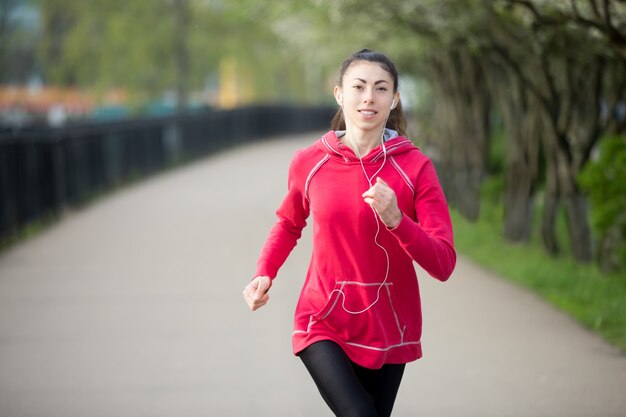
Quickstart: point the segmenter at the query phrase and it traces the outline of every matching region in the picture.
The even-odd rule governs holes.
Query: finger
[[[383,199],[385,195],[385,190],[379,187],[374,186],[368,190],[364,193],[362,195],[363,198],[372,198],[379,201]]]
[[[244,295],[249,299],[253,301],[256,290],[255,284],[254,286],[253,283],[251,283],[245,288],[244,293]]]
[[[254,303],[247,292],[244,292],[244,298],[248,306],[251,310],[254,308]]]
[[[243,294],[244,298],[251,308],[254,302],[258,297],[256,297],[256,287],[254,282],[252,282],[246,286],[243,292]]]
[[[255,293],[255,296],[258,298],[264,294],[269,290],[271,282],[269,278],[261,276],[257,279],[256,283],[257,285]]]
[[[376,190],[386,195],[392,193],[394,193],[394,190],[383,180],[379,177],[378,176],[377,181],[377,183],[373,186],[376,187]]]
[[[377,184],[381,184],[387,187],[389,187],[389,186],[381,177],[377,177],[376,180]]]
[[[252,295],[253,300],[257,300],[261,299],[266,295],[269,288],[268,286],[264,285],[264,283],[263,282],[259,282],[255,290]]]
[[[262,282],[258,282],[256,288],[254,292],[254,297],[257,299],[261,297],[265,292],[263,287]]]
[[[265,295],[259,299],[254,301],[250,307],[251,307],[252,311],[254,311],[262,307],[267,303],[269,299],[269,295],[265,294],[267,295]]]
[[[365,203],[366,203],[371,206],[376,203],[376,200],[372,198],[368,197],[367,197],[365,198],[364,199]]]
[[[269,299],[269,294],[264,294],[264,295],[256,300],[255,301],[255,305],[260,306],[265,305]]]
[[[387,197],[384,193],[378,192],[377,192],[370,195],[364,196],[364,201],[367,203],[371,205],[373,203],[371,202],[376,202],[380,203],[384,205],[388,204],[389,200],[390,200],[388,196]]]
[[[255,291],[251,286],[248,286],[244,291],[244,297],[246,297],[246,299],[252,300],[254,299]]]
[[[260,298],[251,297],[249,293],[246,293],[244,296],[246,302],[251,310],[254,311],[266,304],[269,299],[269,295],[266,294]]]

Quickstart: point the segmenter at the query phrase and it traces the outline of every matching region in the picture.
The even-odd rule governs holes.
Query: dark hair
[[[336,84],[341,87],[344,75],[349,67],[355,62],[364,61],[377,63],[393,77],[393,92],[396,93],[399,87],[398,76],[398,72],[393,62],[385,54],[367,49],[362,49],[348,57],[342,64],[339,71]],[[406,136],[407,123],[402,108],[401,102],[398,102],[395,108],[391,110],[390,114],[385,127],[395,130],[402,136]],[[333,118],[331,124],[331,130],[346,130],[345,121],[343,115],[343,111],[340,107]]]

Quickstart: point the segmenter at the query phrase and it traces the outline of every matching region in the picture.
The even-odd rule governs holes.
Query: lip
[[[370,117],[374,116],[378,113],[376,110],[370,109],[357,109],[358,112],[365,117]]]

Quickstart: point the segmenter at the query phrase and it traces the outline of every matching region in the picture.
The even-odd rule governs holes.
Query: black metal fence
[[[278,106],[241,108],[227,111],[211,111],[178,116],[100,123],[83,124],[53,129],[24,129],[12,132],[0,133],[0,242],[8,240],[17,235],[28,225],[38,220],[54,216],[67,207],[75,207],[97,194],[134,179],[141,178],[176,164],[203,156],[241,143],[260,140],[275,135],[327,129],[334,109],[326,107],[304,108]]]

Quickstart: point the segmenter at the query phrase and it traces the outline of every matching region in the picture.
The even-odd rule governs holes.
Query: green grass
[[[510,244],[502,238],[501,227],[502,223],[499,219],[501,210],[493,206],[483,207],[483,214],[477,223],[469,223],[457,211],[452,210],[456,247],[459,252],[503,277],[535,292],[558,308],[568,313],[585,326],[603,337],[626,352],[626,271],[610,275],[604,274],[594,265],[582,265],[575,263],[567,254],[556,258],[548,257],[535,237],[529,244]]]

